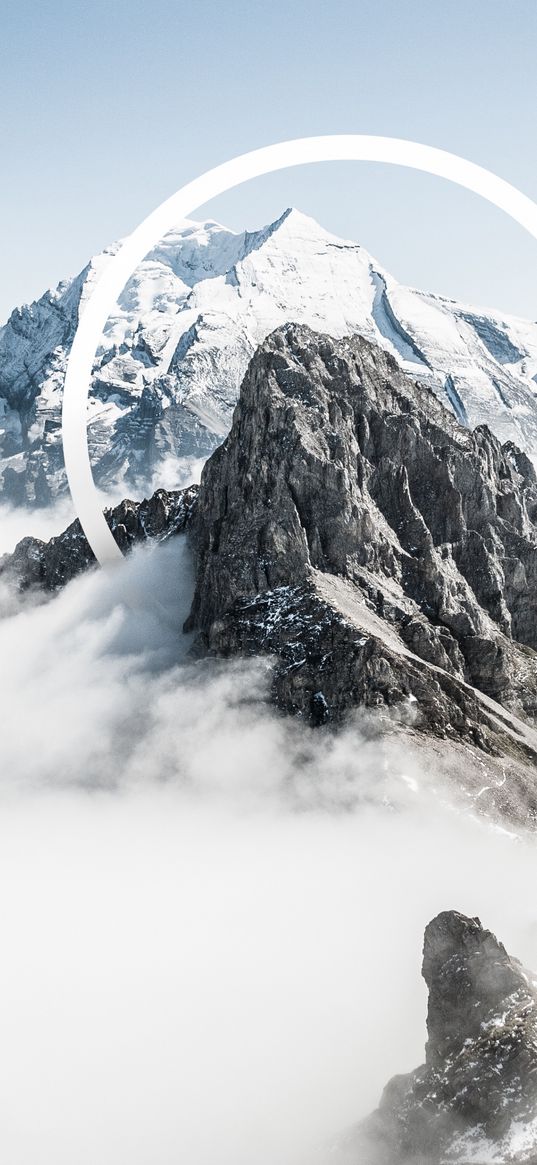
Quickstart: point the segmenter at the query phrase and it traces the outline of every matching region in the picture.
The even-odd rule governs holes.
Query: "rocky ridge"
[[[13,553],[0,557],[0,578],[23,592],[35,587],[49,593],[58,590],[82,572],[96,564],[95,558],[78,520],[75,520],[64,532],[46,542],[34,537],[26,537],[18,543]],[[119,546],[125,553],[135,545],[148,541],[162,542],[185,530],[190,520],[197,495],[197,485],[183,490],[173,491],[157,490],[151,498],[138,502],[126,499],[115,507],[105,510],[105,516]]]

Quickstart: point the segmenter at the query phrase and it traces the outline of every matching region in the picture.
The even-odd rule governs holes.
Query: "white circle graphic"
[[[149,215],[126,240],[103,272],[81,314],[68,361],[63,395],[62,434],[66,472],[74,506],[91,548],[101,565],[122,558],[122,554],[106,522],[92,475],[87,438],[87,401],[95,355],[107,321],[126,283],[146,255],[171,228],[207,202],[250,179],[297,165],[333,161],[361,161],[394,164],[418,170],[447,179],[481,196],[506,213],[537,239],[537,204],[511,184],[476,164],[441,149],[401,139],[363,135],[329,135],[297,139],[262,148],[237,157],[208,171],[176,192]]]

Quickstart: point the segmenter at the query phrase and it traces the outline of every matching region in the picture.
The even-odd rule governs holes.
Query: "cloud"
[[[53,505],[41,508],[35,507],[30,511],[25,507],[14,506],[8,503],[0,504],[0,555],[12,552],[19,541],[29,535],[46,540],[60,533],[74,518],[73,507],[69,497],[58,501]]]
[[[402,757],[395,738],[378,741],[373,722],[358,718],[335,738],[279,716],[265,702],[270,670],[265,661],[221,663],[188,659],[189,640],[180,631],[191,598],[191,567],[182,538],[164,547],[140,550],[111,570],[90,572],[47,603],[20,602],[0,624],[2,760],[0,791],[0,884],[3,888],[0,975],[2,1021],[0,1157],[12,1165],[148,1165],[253,1165],[304,1165],[318,1145],[374,1107],[389,1075],[412,1068],[423,1058],[425,995],[419,972],[423,927],[432,915],[450,906],[484,918],[514,952],[537,969],[537,920],[532,898],[535,864],[532,845],[467,817],[407,750]]]

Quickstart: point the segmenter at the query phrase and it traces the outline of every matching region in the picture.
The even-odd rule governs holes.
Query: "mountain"
[[[337,723],[357,706],[372,709],[389,724],[403,726],[413,735],[450,741],[455,778],[470,796],[517,819],[536,821],[537,691],[537,479],[529,459],[509,442],[502,445],[485,426],[470,433],[430,390],[400,370],[394,358],[360,336],[341,341],[290,324],[267,337],[248,367],[229,436],[205,465],[189,531],[195,555],[196,588],[187,630],[197,630],[205,649],[220,655],[269,653],[274,658],[273,695],[280,707],[315,724]]]
[[[229,436],[207,461],[199,488],[169,493],[161,490],[147,503],[126,502],[109,513],[109,522],[124,549],[138,541],[187,531],[194,557],[195,587],[187,629],[197,633],[197,651],[224,656],[264,654],[272,658],[272,697],[281,709],[317,726],[336,725],[360,707],[379,733],[397,732],[426,756],[427,766],[450,776],[471,804],[488,813],[534,827],[537,817],[535,770],[537,759],[537,477],[530,460],[509,441],[502,446],[487,427],[466,430],[428,387],[401,370],[393,356],[359,336],[338,341],[303,326],[287,325],[268,336],[248,365]],[[28,538],[0,563],[0,571],[23,587],[57,588],[94,559],[77,522],[48,545]]]
[[[271,331],[287,322],[302,323],[337,338],[357,333],[391,353],[401,368],[429,385],[465,426],[487,423],[501,441],[511,440],[527,453],[537,451],[537,325],[400,286],[359,244],[337,238],[297,210],[290,210],[263,230],[237,234],[213,222],[187,222],[170,233],[145,260],[130,281],[108,326],[96,361],[89,410],[89,439],[96,480],[104,488],[144,494],[157,484],[170,487],[186,484],[183,459],[204,459],[228,433],[241,382],[253,352]],[[81,311],[99,274],[117,248],[112,247],[90,262],[78,277],[47,293],[33,305],[15,310],[0,332],[0,476],[5,499],[43,504],[65,489],[60,436],[62,388],[67,356]]]
[[[378,1110],[343,1139],[340,1159],[351,1165],[442,1165],[536,1165],[537,1150],[537,980],[509,955],[493,933],[483,927],[478,918],[469,918],[454,911],[445,911],[430,922],[425,931],[422,973],[429,991],[425,1063],[409,1075],[395,1077],[385,1088]]]

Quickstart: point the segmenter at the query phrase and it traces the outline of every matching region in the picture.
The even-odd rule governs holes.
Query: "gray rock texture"
[[[529,1163],[537,1161],[537,997],[535,980],[479,920],[448,910],[434,919],[425,930],[422,973],[429,991],[425,1063],[409,1075],[394,1077],[385,1089],[378,1110],[345,1137],[342,1146],[344,1159],[366,1165],[395,1165],[400,1163],[436,1165],[448,1161],[484,1163],[488,1161]]]

